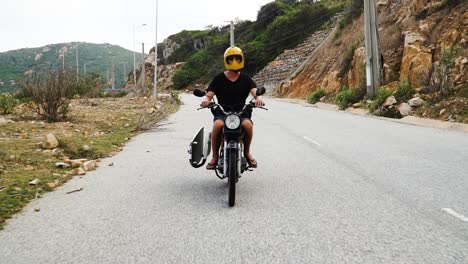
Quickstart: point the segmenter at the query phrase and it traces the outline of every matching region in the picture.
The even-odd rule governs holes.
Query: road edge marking
[[[467,217],[463,215],[458,213],[452,209],[450,208],[442,208],[441,210],[455,217],[464,222],[468,222],[468,217]]]
[[[305,136],[303,136],[304,139],[318,146],[321,146],[319,143]]]

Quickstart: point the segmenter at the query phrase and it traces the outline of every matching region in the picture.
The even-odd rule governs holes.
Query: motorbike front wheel
[[[234,206],[235,202],[236,183],[237,181],[238,173],[237,158],[238,152],[236,149],[232,149],[228,151],[227,159],[226,159],[228,164],[224,165],[227,166],[227,175],[229,188],[228,201],[230,207]]]

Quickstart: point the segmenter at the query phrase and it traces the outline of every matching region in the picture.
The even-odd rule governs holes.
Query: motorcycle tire
[[[227,173],[229,189],[228,199],[228,203],[230,207],[234,206],[235,202],[236,184],[238,175],[237,162],[237,154],[238,154],[237,150],[233,149],[228,153],[227,161],[229,163],[224,165],[227,166]]]

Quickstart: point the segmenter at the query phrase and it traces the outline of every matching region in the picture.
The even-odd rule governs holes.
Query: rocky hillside
[[[0,53],[0,92],[9,92],[18,90],[20,88],[19,83],[26,73],[41,71],[45,71],[51,68],[55,69],[65,67],[76,70],[76,47],[78,44],[78,51],[80,70],[80,74],[85,74],[85,68],[87,73],[96,73],[100,74],[103,81],[106,81],[108,77],[111,78],[112,68],[112,61],[114,61],[115,77],[117,87],[121,87],[127,78],[127,72],[131,71],[133,64],[133,52],[118,46],[109,44],[77,43],[63,43],[61,44],[53,44],[37,48],[28,48]]]
[[[454,100],[458,103],[457,115],[468,116],[468,105],[465,100],[468,96],[468,74],[466,70],[468,59],[467,41],[468,37],[468,6],[464,0],[422,0],[412,1],[390,0],[377,0],[378,12],[380,41],[384,59],[384,86],[392,92],[402,81],[407,80],[412,87],[416,89],[418,96],[425,101],[428,106],[435,106],[445,100]],[[363,25],[364,20],[362,15],[343,28],[335,31],[333,38],[329,38],[309,59],[308,64],[293,80],[284,82],[276,89],[279,94],[287,97],[304,98],[319,88],[323,88],[329,94],[337,93],[345,86],[353,90],[363,89],[365,85],[365,55]],[[440,109],[435,117],[444,112],[443,118],[449,120],[450,114]],[[431,116],[429,110],[421,113]]]
[[[255,74],[286,49],[292,49],[302,42],[314,32],[319,30],[337,13],[341,11],[346,7],[348,0],[301,1],[297,0],[275,0],[261,7],[258,13],[256,21],[235,21],[235,42],[237,46],[241,47],[246,55],[246,64],[244,71],[251,75]],[[183,89],[197,83],[207,83],[217,73],[223,70],[222,56],[225,50],[229,45],[229,26],[216,27],[210,26],[206,30],[190,31],[183,31],[171,36],[158,46],[158,61],[164,65],[185,62],[182,66],[177,68],[172,80],[174,89]],[[152,73],[146,68],[147,72]]]
[[[302,43],[297,46],[293,49],[287,49],[277,57],[259,72],[253,78],[257,85],[257,86],[266,88],[269,94],[283,82],[291,78],[295,78],[295,73],[299,71],[305,64],[307,60],[329,35],[334,27],[337,26],[336,22],[343,16],[340,14],[331,19],[323,29],[315,32]]]

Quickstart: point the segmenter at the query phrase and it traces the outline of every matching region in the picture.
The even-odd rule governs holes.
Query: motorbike
[[[214,170],[217,177],[221,179],[227,179],[229,189],[228,194],[228,203],[231,208],[235,204],[236,184],[245,171],[252,171],[254,168],[250,168],[244,155],[243,147],[243,140],[244,132],[241,125],[241,114],[248,109],[258,108],[268,110],[264,107],[260,107],[256,106],[253,99],[247,104],[243,105],[242,109],[237,111],[234,106],[223,106],[215,102],[211,102],[208,106],[199,108],[196,110],[204,109],[219,108],[224,114],[224,126],[221,134],[222,142],[219,152],[218,164]],[[191,166],[195,168],[203,167],[211,151],[211,132],[205,138],[204,127],[201,127],[190,144],[188,151],[190,156],[189,161]],[[193,92],[196,97],[202,97],[207,93],[203,90],[197,87]],[[265,87],[257,88],[256,96],[265,94]]]

